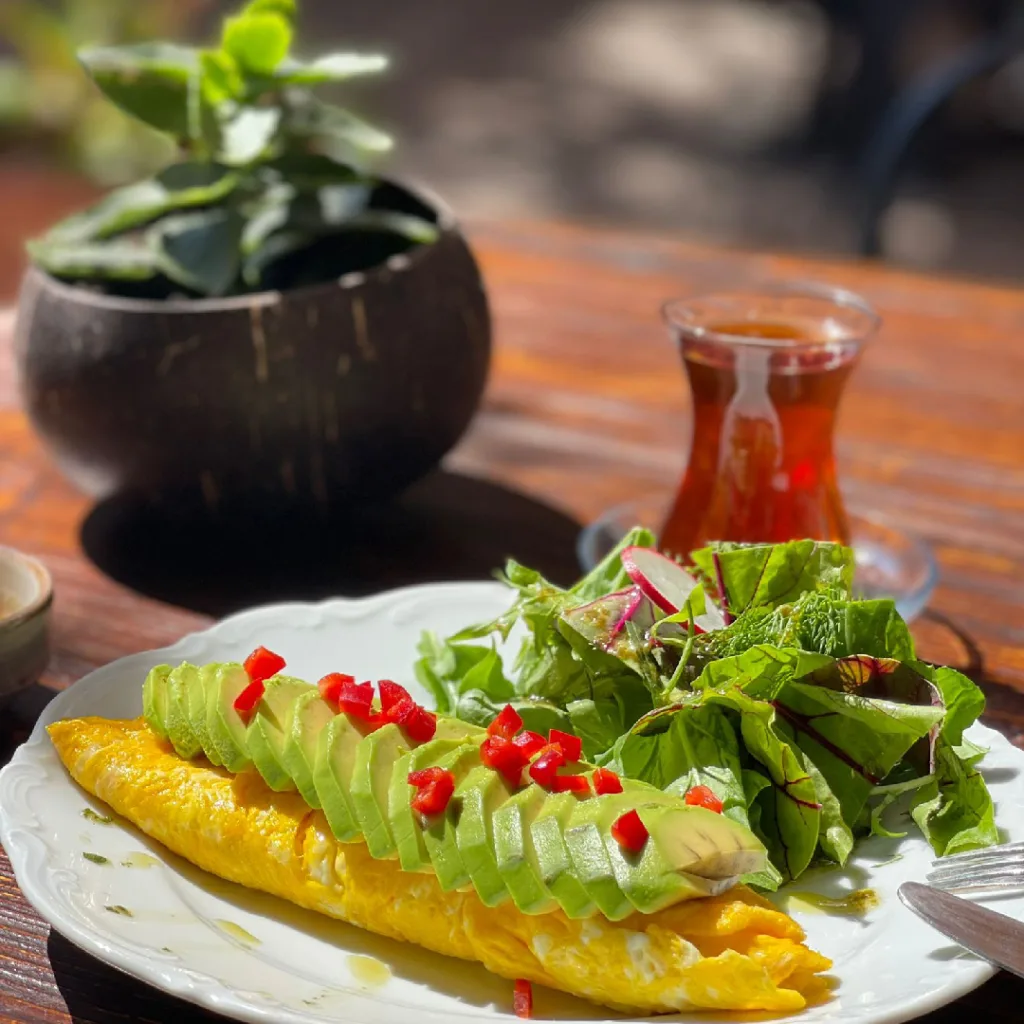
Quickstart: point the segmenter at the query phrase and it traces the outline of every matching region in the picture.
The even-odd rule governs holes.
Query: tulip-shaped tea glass
[[[914,598],[914,604],[901,603],[905,612],[916,613],[934,585],[934,566],[927,548],[878,520],[848,517],[837,480],[833,443],[835,421],[842,393],[864,347],[879,328],[879,318],[865,301],[847,291],[816,284],[774,282],[752,288],[672,301],[663,307],[664,319],[679,348],[692,395],[693,423],[687,468],[668,512],[649,501],[614,509],[581,535],[580,560],[589,566],[636,521],[656,529],[662,549],[682,557],[709,541],[774,542],[808,538],[853,544],[858,560],[858,582],[863,593]]]

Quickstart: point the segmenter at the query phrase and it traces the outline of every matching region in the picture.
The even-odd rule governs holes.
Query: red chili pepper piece
[[[410,740],[420,744],[432,740],[436,732],[437,724],[437,718],[435,714],[416,704],[414,710],[401,725]]]
[[[340,673],[330,673],[319,680],[317,686],[324,700],[337,704],[343,687],[347,684],[354,684],[355,678],[351,675]]]
[[[708,786],[699,785],[691,788],[684,797],[686,805],[703,807],[715,813],[723,813],[723,803]]]
[[[427,784],[440,778],[447,772],[439,766],[431,766],[426,768],[411,772],[407,776],[408,783],[420,789]]]
[[[263,681],[279,673],[286,665],[285,659],[264,647],[260,646],[247,657],[244,663],[244,667],[249,677],[252,682]]]
[[[499,736],[510,740],[523,728],[523,722],[521,717],[510,704],[507,704],[486,729],[489,736]]]
[[[455,779],[452,772],[435,766],[421,771],[409,773],[408,781],[418,788],[411,802],[412,809],[422,815],[430,816],[443,813],[449,804],[455,788]]]
[[[635,809],[620,816],[612,825],[611,834],[621,847],[628,852],[637,853],[642,850],[648,838],[649,834]]]
[[[436,731],[436,715],[421,707],[409,697],[405,697],[390,707],[382,716],[386,722],[397,724],[401,726],[409,739],[421,743],[432,739]]]
[[[379,721],[379,716],[373,711],[373,685],[369,682],[358,683],[348,682],[340,686],[337,702],[341,710],[353,717],[368,723],[374,724]]]
[[[549,733],[549,743],[559,745],[565,754],[567,760],[572,761],[577,761],[581,758],[582,752],[582,743],[579,737],[552,728]]]
[[[489,767],[500,772],[514,789],[520,787],[522,780],[522,771],[528,762],[527,756],[508,739],[500,736],[489,736],[481,745],[481,761]]]
[[[580,775],[556,775],[554,779],[554,790],[556,793],[567,792],[574,792],[581,793],[590,791],[590,784],[586,775],[578,774]]]
[[[512,743],[522,751],[528,759],[548,744],[543,736],[533,731],[525,730],[512,738]]]
[[[562,767],[567,760],[561,746],[549,744],[542,750],[530,765],[529,772],[532,779],[543,788],[549,789],[553,787],[558,768]]]
[[[233,707],[239,714],[243,721],[248,722],[262,698],[265,691],[265,686],[263,680],[254,680],[247,685],[238,695],[233,703]]]
[[[390,680],[379,680],[380,703],[382,711],[387,715],[391,708],[404,700],[412,700],[409,692],[402,686]]]
[[[623,787],[621,779],[615,772],[605,768],[596,768],[593,774],[593,781],[595,792],[599,795],[618,793],[623,792]]]
[[[528,1019],[532,1017],[533,1001],[532,984],[526,979],[517,979],[514,984],[514,996],[513,1003],[515,1015],[522,1019]]]

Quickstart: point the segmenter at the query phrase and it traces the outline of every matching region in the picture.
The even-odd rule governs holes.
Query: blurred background
[[[349,93],[351,106],[395,132],[400,142],[392,167],[434,187],[467,218],[556,219],[629,226],[733,246],[847,255],[876,254],[897,265],[1014,280],[1024,261],[1024,43],[1019,3],[1008,0],[525,0],[492,4],[476,0],[303,0],[300,34],[314,53],[334,43],[391,54],[392,73]],[[21,242],[108,186],[136,177],[167,158],[160,142],[104,104],[79,72],[72,56],[75,45],[161,37],[205,39],[231,4],[201,0],[0,0],[0,301],[13,297],[22,261]]]

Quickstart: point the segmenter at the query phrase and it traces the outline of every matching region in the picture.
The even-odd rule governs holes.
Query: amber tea
[[[849,525],[837,483],[832,438],[839,399],[867,334],[874,328],[874,315],[861,304],[850,310],[837,306],[830,293],[777,286],[758,296],[742,311],[744,296],[677,304],[666,311],[679,339],[693,400],[693,432],[688,465],[672,509],[661,531],[661,547],[682,555],[712,539],[760,542],[808,537],[849,542]],[[864,323],[849,324],[851,312]]]

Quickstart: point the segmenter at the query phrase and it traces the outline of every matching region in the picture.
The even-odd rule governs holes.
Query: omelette
[[[391,938],[478,963],[501,977],[543,984],[618,1010],[645,1014],[695,1009],[792,1012],[826,997],[829,961],[806,946],[800,926],[736,879],[764,863],[763,848],[748,830],[700,802],[669,796],[583,763],[570,735],[539,737],[501,715],[487,732],[421,709],[396,685],[372,699],[348,677],[327,677],[318,688],[280,675],[263,679],[240,665],[159,667],[145,680],[145,717],[127,722],[87,717],[56,722],[48,728],[55,749],[74,780],[152,838],[207,872]]]

